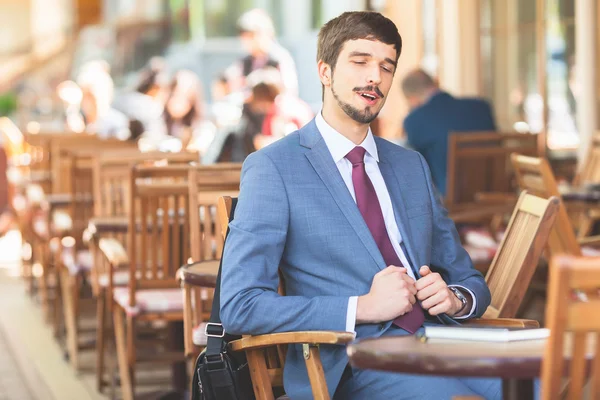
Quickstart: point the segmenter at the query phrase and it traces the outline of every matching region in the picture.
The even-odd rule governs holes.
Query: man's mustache
[[[377,86],[368,86],[364,87],[356,87],[352,90],[354,91],[357,92],[373,92],[377,94],[380,98],[384,98],[384,96],[383,94]]]

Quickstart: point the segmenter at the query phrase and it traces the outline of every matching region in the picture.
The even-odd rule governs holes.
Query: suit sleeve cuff
[[[353,296],[349,298],[347,311],[346,322],[346,331],[349,332],[355,333],[357,306],[358,296]]]
[[[476,298],[473,292],[469,289],[463,286],[459,285],[448,285],[449,287],[453,287],[458,288],[467,293],[471,296],[472,300],[472,307],[468,314],[458,317],[451,317],[454,319],[458,320],[467,319],[473,316],[475,312],[476,308]]]

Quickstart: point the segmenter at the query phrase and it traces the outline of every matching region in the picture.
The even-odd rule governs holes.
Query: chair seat
[[[124,286],[128,284],[129,280],[129,270],[121,270],[113,273],[113,286]],[[108,287],[109,283],[109,275],[106,273],[103,274],[98,277],[98,284],[104,288]]]
[[[70,251],[64,251],[61,255],[61,259],[63,264],[69,271],[70,275],[76,275],[83,272],[90,271],[93,267],[93,257],[92,253],[88,250],[80,250],[75,253],[75,257]]]
[[[206,323],[204,322],[202,323],[201,323],[193,329],[193,334],[192,339],[193,343],[197,346],[206,346],[207,342],[207,337],[205,333]]]
[[[129,316],[135,316],[144,313],[149,313],[172,312],[183,311],[183,294],[182,290],[178,288],[174,289],[155,289],[139,290],[135,292],[136,298],[134,307],[130,306],[129,287],[118,287],[113,289],[113,298],[125,311]]]

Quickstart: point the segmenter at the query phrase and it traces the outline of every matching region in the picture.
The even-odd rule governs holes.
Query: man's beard
[[[334,82],[332,78],[331,89],[333,96],[337,102],[340,108],[351,118],[355,121],[364,124],[369,124],[378,116],[379,112],[372,112],[370,106],[368,106],[363,110],[356,108],[349,104],[342,101],[338,96],[334,89]]]

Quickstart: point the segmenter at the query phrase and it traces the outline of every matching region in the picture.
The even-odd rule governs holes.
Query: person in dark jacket
[[[404,121],[404,130],[407,136],[408,145],[423,155],[430,167],[434,183],[441,195],[446,195],[446,178],[448,143],[448,135],[453,132],[495,131],[496,127],[491,108],[488,102],[482,99],[472,98],[457,98],[444,91],[440,90],[434,79],[422,70],[418,69],[408,74],[403,80],[401,86],[411,111]]]

